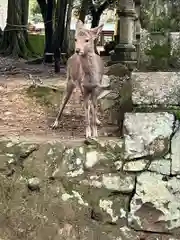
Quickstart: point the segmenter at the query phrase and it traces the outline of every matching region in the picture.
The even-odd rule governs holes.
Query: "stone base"
[[[119,63],[126,66],[127,67],[129,71],[133,71],[133,68],[134,70],[137,64],[137,61],[133,60],[134,61],[124,61],[120,60],[119,62],[118,60],[116,61],[112,60],[108,62],[107,65],[107,66],[111,66],[115,64],[119,64]]]
[[[113,54],[111,56],[111,60],[108,64],[109,66],[117,63],[121,63],[128,66],[129,67],[133,70],[135,67],[137,63],[137,61],[132,57],[132,53],[136,51],[136,47],[132,44],[124,44],[120,43],[122,44],[118,44],[115,49]]]

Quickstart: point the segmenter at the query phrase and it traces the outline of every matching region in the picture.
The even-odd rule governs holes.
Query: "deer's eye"
[[[85,42],[89,42],[88,38],[87,40],[86,38]]]
[[[75,43],[77,40],[78,39],[75,39]]]

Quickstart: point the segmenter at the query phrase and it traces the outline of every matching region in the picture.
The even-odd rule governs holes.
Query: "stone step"
[[[132,75],[132,100],[134,105],[158,105],[165,106],[176,105],[174,106],[180,105],[180,72],[133,72]]]

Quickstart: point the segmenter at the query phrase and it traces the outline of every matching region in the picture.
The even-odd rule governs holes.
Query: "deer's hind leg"
[[[62,115],[63,111],[71,96],[73,91],[76,86],[75,82],[69,77],[68,79],[66,88],[64,96],[62,102],[60,106],[59,111],[55,120],[52,126],[52,128],[57,128],[59,124],[59,121]]]

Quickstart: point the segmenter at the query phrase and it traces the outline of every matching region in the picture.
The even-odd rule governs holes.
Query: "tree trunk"
[[[53,52],[52,45],[53,29],[53,13],[54,5],[52,0],[47,0],[47,9],[45,17],[45,23],[44,21],[45,27],[45,41],[44,58],[44,62],[47,63],[52,63],[53,59]]]
[[[61,52],[64,36],[65,19],[67,3],[67,0],[59,0],[57,1],[56,14],[56,18],[55,29],[53,39],[53,46],[54,54],[55,68],[55,72],[58,73],[60,72],[60,60]]]
[[[82,2],[79,16],[79,20],[80,20],[84,23],[85,22],[85,18],[88,10],[88,0],[82,0]]]
[[[37,0],[38,3],[41,10],[41,13],[43,18],[45,30],[45,39],[44,56],[44,62],[47,63],[52,63],[53,59],[52,39],[53,35],[53,12],[55,4],[55,1],[53,0]]]
[[[71,19],[71,15],[73,7],[73,0],[69,0],[67,6],[66,24],[65,29],[63,44],[63,49],[62,47],[63,52],[67,53],[69,57],[70,53],[71,55],[70,46],[70,34],[71,28],[70,30]]]
[[[18,57],[27,58],[31,56],[32,56],[32,49],[29,43],[28,38],[27,28],[28,22],[28,18],[29,0],[23,1],[25,0],[8,0],[8,1],[7,24],[4,30],[2,42],[0,48],[0,52],[5,55],[11,55],[14,57]]]
[[[0,41],[3,35],[3,32],[0,26]]]
[[[45,22],[46,16],[47,7],[46,0],[37,0],[38,3],[40,8],[43,19],[44,23]]]
[[[88,5],[89,3],[89,7],[92,17],[91,29],[92,28],[97,27],[99,24],[101,16],[104,10],[108,8],[109,5],[115,2],[115,0],[107,0],[103,2],[104,3],[100,5],[98,9],[96,9],[94,5],[92,0],[89,0]],[[97,50],[97,41],[99,40],[95,40],[94,43],[94,47],[95,53],[99,55],[98,51]]]
[[[92,15],[92,20],[91,27],[93,28],[98,26],[100,21],[100,18],[102,13],[98,11],[91,11]]]

